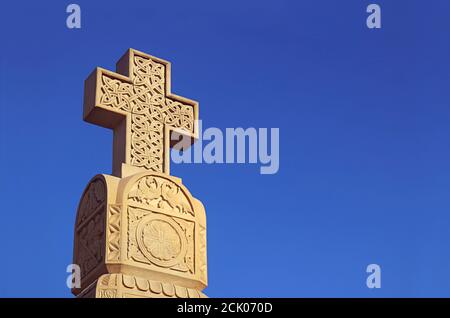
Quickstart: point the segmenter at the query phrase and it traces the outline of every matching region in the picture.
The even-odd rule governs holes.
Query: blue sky
[[[66,29],[66,1],[3,2],[0,17],[0,101],[1,229],[0,296],[47,297],[72,297],[65,285],[67,265],[72,262],[73,226],[78,199],[91,176],[111,171],[112,132],[82,121],[83,81],[97,65],[114,71],[115,61],[130,47],[172,61],[172,89],[174,93],[200,101],[200,116],[205,127],[280,127],[280,171],[274,175],[260,175],[258,165],[172,165],[171,169],[206,206],[208,226],[209,296],[300,297],[383,297],[450,296],[450,25],[450,4],[449,0],[417,1],[311,0],[299,1],[76,1],[82,9],[82,29]],[[366,26],[366,6],[377,2],[382,7],[382,30],[369,30]],[[366,265],[378,263],[382,270],[382,289],[366,288]]]

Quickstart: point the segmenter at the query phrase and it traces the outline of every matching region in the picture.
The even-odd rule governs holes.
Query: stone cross
[[[198,102],[172,94],[170,86],[170,62],[152,56],[130,48],[123,57],[117,62],[116,69],[117,73],[100,68],[96,68],[85,82],[84,111],[83,116],[85,121],[114,130],[113,144],[113,176],[124,177],[143,170],[147,170],[169,174],[170,147],[175,146],[180,137],[187,137],[191,144],[198,135],[197,121],[198,117]],[[177,143],[184,146],[185,143]]]
[[[113,157],[113,175],[99,174],[93,177],[84,190],[79,203],[75,224],[73,264],[78,264],[79,283],[72,286],[72,293],[78,297],[117,298],[133,297],[158,298],[162,297],[177,298],[190,298],[207,297],[202,291],[207,285],[206,213],[203,204],[191,194],[180,178],[169,175],[170,146],[188,147],[198,135],[198,103],[170,93],[170,63],[135,50],[131,49],[117,62],[117,73],[98,68],[85,80],[84,120],[114,130]]]

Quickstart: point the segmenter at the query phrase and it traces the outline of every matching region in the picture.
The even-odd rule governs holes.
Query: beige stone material
[[[127,173],[123,169],[123,164],[131,171],[143,170],[170,173],[169,165],[171,140],[173,144],[183,135],[189,137],[192,142],[198,135],[198,102],[171,93],[171,68],[169,62],[132,49],[129,49],[116,65],[117,73],[100,68],[96,68],[85,82],[85,93],[83,118],[88,122],[114,130],[113,153],[113,176],[124,177]]]
[[[71,291],[79,297],[180,297],[184,298],[205,297],[201,292],[207,285],[206,228],[205,210],[201,202],[192,196],[179,178],[169,175],[170,134],[188,135],[192,143],[197,135],[198,103],[170,93],[170,63],[130,48],[117,64],[117,74],[98,67],[85,81],[84,120],[114,130],[113,175],[97,175],[88,184],[82,195],[76,216],[74,243],[74,263],[81,266],[81,287]]]
[[[175,285],[171,283],[163,283],[159,281],[154,281],[139,277],[122,274],[105,274],[100,277],[83,291],[83,293],[78,296],[85,298],[206,298],[205,294],[195,289]]]

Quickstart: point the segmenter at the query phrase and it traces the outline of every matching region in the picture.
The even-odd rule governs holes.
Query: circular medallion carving
[[[187,245],[186,239],[180,226],[171,218],[164,215],[154,214],[143,217],[136,230],[137,240],[138,246],[140,250],[149,261],[162,267],[170,267],[179,263],[186,253]]]

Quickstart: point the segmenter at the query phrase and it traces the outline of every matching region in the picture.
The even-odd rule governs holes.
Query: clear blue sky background
[[[173,62],[173,92],[200,101],[200,114],[205,127],[280,127],[280,171],[277,175],[261,176],[257,165],[172,165],[172,170],[206,206],[208,221],[209,296],[322,296],[331,297],[450,296],[450,4],[449,0],[417,1],[313,0],[301,1],[76,1],[82,8],[82,30],[70,30],[65,27],[67,1],[19,1],[2,3],[0,23],[0,106],[1,226],[0,296],[72,297],[65,285],[67,265],[72,262],[73,225],[79,197],[92,175],[111,172],[111,131],[82,122],[83,81],[96,65],[114,70],[115,62],[129,46]],[[382,6],[382,30],[366,29],[366,6],[374,1]],[[366,286],[366,265],[377,262],[382,268],[382,289],[370,291]]]

